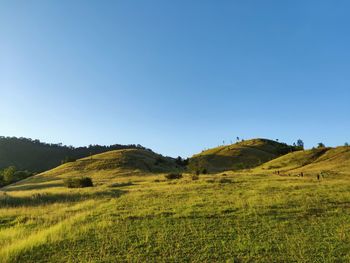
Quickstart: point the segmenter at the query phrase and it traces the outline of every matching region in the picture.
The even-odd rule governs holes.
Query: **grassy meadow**
[[[190,262],[350,262],[350,179],[345,173],[324,177],[319,182],[313,174],[302,177],[290,176],[279,176],[271,173],[237,172],[228,172],[219,174],[201,175],[197,179],[186,173],[182,179],[174,180],[165,180],[163,174],[117,173],[113,169],[89,174],[96,185],[92,188],[74,189],[65,188],[60,177],[50,177],[44,174],[4,188],[0,198],[0,262]]]

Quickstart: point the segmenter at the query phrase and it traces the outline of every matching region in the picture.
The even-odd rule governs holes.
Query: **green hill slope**
[[[107,170],[112,170],[137,171],[158,173],[159,172],[165,172],[180,168],[176,163],[174,158],[169,157],[165,157],[150,150],[142,149],[124,149],[122,150],[116,150],[103,153],[80,159],[76,161],[64,164],[46,173],[56,173],[85,172],[83,173]]]
[[[106,152],[63,164],[55,168],[5,187],[4,189],[16,190],[23,189],[57,187],[63,186],[63,179],[74,177],[88,176],[91,177],[94,182],[98,182],[100,184],[109,184],[113,183],[113,179],[125,176],[139,175],[155,173],[163,173],[183,170],[183,167],[179,166],[173,158],[169,157],[165,157],[150,150],[142,149],[124,149]]]
[[[350,147],[342,146],[341,147],[331,148],[320,148],[302,151],[293,152],[275,159],[264,164],[260,166],[255,169],[257,171],[276,171],[278,170],[282,172],[297,173],[303,172],[306,173],[318,173],[324,171],[329,171],[337,173],[350,173]]]
[[[266,139],[253,139],[226,146],[222,146],[206,150],[190,158],[189,165],[189,169],[193,171],[203,171],[204,169],[211,173],[214,172],[218,172],[230,170],[240,170],[254,167],[287,153],[295,150],[295,147],[282,143]]]

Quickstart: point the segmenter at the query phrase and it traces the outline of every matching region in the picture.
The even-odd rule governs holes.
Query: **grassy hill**
[[[317,148],[303,151],[299,151],[293,152],[275,159],[260,166],[255,169],[255,171],[279,171],[283,173],[293,174],[297,174],[303,172],[307,174],[313,174],[322,172],[341,173],[345,173],[345,174],[350,172],[350,146],[341,146],[334,148]]]
[[[25,184],[25,189],[41,187],[43,188],[50,187],[63,186],[63,180],[69,178],[84,176],[91,177],[93,181],[102,184],[113,184],[115,178],[130,176],[135,176],[140,174],[163,173],[183,170],[184,168],[176,164],[175,159],[163,156],[146,149],[125,149],[106,152],[63,164],[55,168],[24,180],[24,182],[20,182],[16,184],[11,185],[10,188],[14,189],[18,187],[22,189]]]
[[[62,161],[69,160],[73,160],[100,153],[112,150],[133,148],[144,149],[141,145],[121,145],[117,144],[109,146],[91,145],[87,147],[79,147],[65,146],[61,144],[50,144],[41,142],[38,140],[34,140],[25,138],[7,137],[0,137],[0,170],[7,167],[14,166],[19,170],[27,170],[33,172],[42,172],[60,165]]]
[[[183,174],[183,179],[167,180],[163,173],[180,169],[173,158],[164,157],[148,150],[140,149],[115,150],[74,161],[0,189],[0,262],[176,262],[350,262],[350,251],[350,152],[350,147],[337,147],[292,152],[272,160],[254,169],[196,176],[192,174]],[[259,139],[234,145],[242,152],[255,153],[270,157],[281,153],[289,147],[278,143]],[[338,172],[318,180],[314,177],[279,176],[272,173],[277,169],[285,172],[296,173],[302,169],[308,174],[322,168]],[[62,179],[87,175],[93,179],[94,187],[82,188],[65,188]],[[243,155],[240,160],[253,160],[255,165],[256,159]]]
[[[205,170],[211,173],[232,170],[240,170],[255,167],[280,156],[295,150],[295,147],[282,143],[266,139],[254,139],[250,140],[244,141],[235,144],[216,147],[202,152],[191,157],[189,163],[190,170],[195,171],[201,171]]]

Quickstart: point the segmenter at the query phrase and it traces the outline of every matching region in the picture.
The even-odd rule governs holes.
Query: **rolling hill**
[[[210,173],[212,173],[230,170],[240,170],[255,167],[280,156],[296,150],[296,147],[266,139],[254,139],[240,142],[235,144],[216,147],[202,152],[191,157],[189,161],[189,169],[193,171],[201,171],[205,170]]]
[[[285,155],[263,164],[255,169],[257,171],[274,171],[287,172],[290,174],[297,174],[302,172],[311,174],[318,173],[325,171],[336,173],[350,173],[350,146],[339,146],[341,147],[330,148],[326,147],[294,152]]]
[[[251,166],[270,158],[276,158],[253,169],[195,176],[184,172],[182,179],[168,180],[162,173],[182,170],[175,159],[162,156],[146,149],[127,149],[110,151],[66,163],[50,170],[2,188],[0,192],[0,262],[161,262],[170,261],[193,262],[349,262],[350,240],[349,231],[350,209],[349,176],[327,176],[318,181],[315,177],[278,176],[272,173],[278,169],[295,173],[301,170],[310,172],[324,169],[346,172],[350,166],[350,147],[324,148],[294,152],[278,157],[286,151],[295,150],[294,147],[263,139],[257,139],[205,151],[212,154],[232,158],[225,168],[235,167],[238,162],[245,162]],[[63,178],[91,176],[95,187],[77,188],[64,187]],[[219,169],[220,159],[204,158],[209,169]]]
[[[138,171],[154,173],[165,172],[180,168],[176,163],[174,158],[169,157],[165,157],[150,150],[142,149],[123,149],[121,150],[114,150],[84,158],[71,162],[66,163],[51,170],[47,173],[59,173],[82,172],[87,173],[106,170]]]
[[[185,173],[182,179],[168,180],[163,176],[148,171],[167,171],[177,167],[173,160],[145,150],[130,149],[107,152],[72,162],[0,189],[0,263],[25,262],[215,262],[349,262],[350,256],[350,205],[350,184],[349,177],[330,176],[318,181],[315,177],[280,176],[248,170],[241,172],[234,171],[214,175],[209,174],[196,177]],[[335,160],[347,162],[348,151],[342,147],[335,149],[326,149],[310,159],[314,160],[310,165],[318,163],[333,164]],[[90,176],[94,182],[94,187],[80,188],[63,188],[62,179],[76,176]],[[302,160],[303,152],[295,152]]]
[[[33,187],[34,188],[41,187],[45,188],[50,187],[56,187],[63,186],[63,179],[75,177],[87,176],[91,177],[94,182],[98,182],[102,184],[108,184],[113,183],[113,179],[128,176],[134,176],[148,174],[152,174],[181,171],[185,168],[176,163],[176,160],[170,157],[165,157],[150,150],[144,149],[123,149],[110,151],[63,164],[55,168],[34,176],[28,178],[12,185],[6,188],[18,189],[17,185],[27,185],[26,189]]]

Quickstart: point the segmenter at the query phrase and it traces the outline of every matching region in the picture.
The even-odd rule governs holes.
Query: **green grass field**
[[[326,177],[319,181],[313,177],[295,177],[244,173],[240,174],[232,173],[200,176],[198,180],[192,180],[190,175],[185,175],[183,179],[169,181],[164,179],[163,175],[138,174],[117,176],[111,171],[105,170],[100,181],[96,175],[93,180],[97,186],[83,189],[66,189],[59,183],[43,186],[42,178],[38,177],[6,188],[0,200],[0,261],[5,262],[134,262],[146,261],[167,262],[181,262],[185,261],[202,262],[224,261],[233,262],[345,262],[350,260],[350,180],[345,176]],[[105,177],[111,177],[107,184]],[[37,190],[33,185],[38,185]]]

